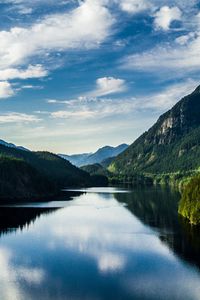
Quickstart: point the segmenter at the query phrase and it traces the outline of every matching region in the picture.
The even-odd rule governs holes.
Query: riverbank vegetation
[[[189,223],[196,225],[200,225],[200,175],[195,177],[187,184],[183,190],[182,197],[179,206],[179,214],[186,218],[191,222]]]

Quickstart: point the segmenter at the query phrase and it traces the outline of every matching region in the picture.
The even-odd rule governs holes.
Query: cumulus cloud
[[[126,91],[127,89],[126,81],[123,79],[116,78],[112,77],[101,77],[103,78],[98,78],[96,81],[96,85],[95,89],[78,98],[82,103],[95,101],[95,98],[97,98],[105,96],[112,94],[120,93]],[[66,104],[70,105],[70,103],[74,103],[74,101],[69,101],[53,99],[47,99],[47,103],[54,104],[58,104],[58,103],[62,104]]]
[[[155,18],[154,24],[156,29],[161,29],[166,31],[170,29],[170,26],[173,21],[177,20],[181,20],[182,13],[178,7],[173,7],[163,6],[160,10],[156,12],[154,16]]]
[[[155,20],[155,28],[164,30],[166,31],[170,29],[171,23],[174,19],[183,20],[184,26],[184,30],[187,28],[188,33],[184,34],[180,31],[180,35],[176,37],[174,41],[168,42],[170,41],[160,43],[147,50],[129,55],[121,60],[123,68],[135,71],[137,70],[145,72],[149,72],[153,73],[157,76],[162,76],[173,78],[184,78],[199,70],[200,66],[200,58],[199,54],[200,44],[200,13],[196,14],[193,10],[192,23],[189,19],[191,16],[190,8],[196,4],[196,1],[188,2],[184,1],[182,2],[177,0],[172,4],[178,4],[181,8],[181,10],[176,6],[163,7],[154,14]],[[169,0],[169,4],[173,3]],[[183,10],[185,14],[182,14]]]
[[[5,81],[0,81],[0,99],[3,99],[8,98],[14,95],[15,94],[11,84],[9,82]]]
[[[40,64],[33,66],[34,65],[29,65],[27,69],[23,70],[25,69],[7,68],[9,69],[0,70],[0,80],[5,80],[20,79],[39,78],[47,76],[48,74],[47,70],[45,70]]]
[[[138,13],[146,10],[151,7],[151,5],[149,1],[145,0],[124,0],[122,1],[118,1],[119,3],[120,8],[124,11],[129,13],[132,14]]]
[[[99,97],[111,94],[118,93],[125,91],[127,88],[125,81],[125,80],[117,78],[111,77],[105,77],[101,78],[98,78],[96,81],[96,89],[88,94],[93,97]]]

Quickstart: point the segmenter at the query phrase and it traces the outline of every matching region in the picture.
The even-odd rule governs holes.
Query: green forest
[[[200,176],[196,176],[186,185],[183,191],[181,199],[179,206],[179,214],[186,218],[190,221],[190,223],[195,225],[200,224]]]
[[[21,150],[0,145],[0,199],[4,200],[7,199],[14,199],[46,197],[58,195],[62,188],[72,187],[93,186],[98,186],[102,184],[102,177],[97,175],[93,176],[86,172],[72,165],[72,164],[56,155],[48,152],[34,152]]]

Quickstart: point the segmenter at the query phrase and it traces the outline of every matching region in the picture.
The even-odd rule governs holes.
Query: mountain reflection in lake
[[[98,299],[125,299],[146,300],[169,299],[200,300],[200,272],[198,258],[199,254],[199,233],[195,232],[179,219],[176,212],[178,195],[170,191],[154,189],[129,191],[108,188],[110,189],[85,190],[79,195],[75,194],[72,200],[67,202],[60,201],[58,207],[53,203],[24,204],[20,207],[0,207],[1,215],[10,213],[10,218],[4,218],[0,223],[0,282],[1,300],[48,299],[70,299],[74,300],[81,299],[93,300]],[[13,223],[12,216],[16,216]],[[15,227],[16,231],[10,231]]]

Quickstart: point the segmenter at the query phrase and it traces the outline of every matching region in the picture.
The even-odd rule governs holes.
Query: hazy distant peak
[[[98,149],[96,152],[92,153],[81,154],[71,155],[59,154],[62,158],[66,158],[65,159],[70,161],[73,164],[79,167],[87,165],[95,164],[99,164],[108,159],[108,158],[112,158],[115,157],[124,151],[128,148],[128,145],[126,144],[122,144],[116,147],[110,146],[107,145],[103,147]]]

